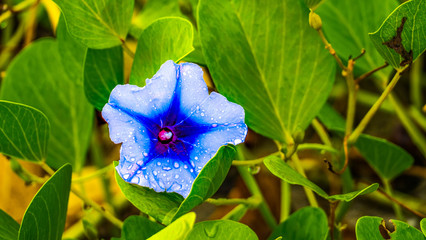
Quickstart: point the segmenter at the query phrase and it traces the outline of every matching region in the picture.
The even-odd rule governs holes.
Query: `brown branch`
[[[362,75],[355,80],[355,83],[357,86],[360,82],[361,81],[369,77],[376,72],[382,69],[388,67],[386,66],[390,66],[389,65],[386,61],[385,64],[374,69]]]

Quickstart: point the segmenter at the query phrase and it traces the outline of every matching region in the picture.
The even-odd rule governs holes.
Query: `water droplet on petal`
[[[180,164],[176,161],[175,163],[174,161],[174,166],[175,168],[179,168],[180,166]]]
[[[131,159],[130,157],[130,161],[133,162],[136,160],[133,156]]]
[[[157,176],[158,172],[157,174],[157,171],[153,171],[153,175],[156,176]]]
[[[199,160],[198,159],[197,155],[196,157],[194,157],[195,160]],[[194,166],[193,162],[192,163]]]
[[[137,165],[142,166],[143,165],[143,161],[141,160],[137,162]]]
[[[175,176],[175,179],[178,179],[179,177],[179,175],[177,173]]]
[[[184,168],[185,169],[189,168],[188,167],[185,163]]]
[[[202,113],[199,115],[203,116],[206,114]]]
[[[157,164],[159,166],[161,166],[161,162],[158,161]]]
[[[163,170],[168,171],[169,171],[173,168],[167,167],[163,167]]]
[[[148,155],[148,153],[144,152],[143,154],[146,158]]]
[[[218,124],[212,124],[211,126],[214,128],[218,126]]]
[[[130,176],[130,174],[124,174],[123,177],[126,181]]]
[[[131,183],[138,184],[139,184],[139,179],[140,181],[139,177],[136,177],[136,176],[132,178]]]
[[[242,143],[242,140],[240,139],[236,139],[234,142],[235,145]]]

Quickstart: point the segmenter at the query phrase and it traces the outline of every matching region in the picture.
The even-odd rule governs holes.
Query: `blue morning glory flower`
[[[176,64],[172,61],[166,61],[152,79],[147,79],[145,88],[132,85],[118,85],[112,91],[108,102],[102,110],[102,115],[109,125],[110,135],[111,140],[116,143],[122,143],[119,164],[116,168],[119,174],[125,181],[154,189],[158,192],[176,192],[187,198],[194,180],[205,165],[215,154],[221,146],[229,143],[238,144],[244,141],[247,133],[247,127],[244,121],[244,111],[242,107],[229,101],[223,96],[215,92],[209,93],[203,78],[203,70],[195,64],[189,63]]]

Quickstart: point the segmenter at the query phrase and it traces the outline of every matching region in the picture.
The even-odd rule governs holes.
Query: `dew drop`
[[[157,165],[160,166],[161,166],[161,162],[157,162]]]
[[[194,157],[195,160],[199,160],[198,159],[197,155],[196,157]],[[194,165],[193,162],[192,164]]]
[[[179,175],[177,173],[175,176],[175,179],[178,179],[179,177]]]
[[[180,166],[180,164],[178,162],[174,162],[174,166],[175,168],[179,168]]]
[[[235,145],[242,143],[242,140],[240,139],[236,139],[234,142]]]
[[[141,161],[143,160],[139,161],[138,160],[137,165],[142,166],[143,165],[143,161]]]
[[[206,114],[202,113],[199,115],[203,116]]]
[[[132,178],[131,183],[139,184],[139,179],[140,181],[139,177],[136,177],[136,176]]]
[[[126,181],[130,176],[130,174],[124,174],[123,177]]]
[[[185,169],[189,168],[188,167],[185,163],[184,168]]]
[[[168,171],[169,171],[173,168],[167,167],[163,167],[163,170]]]
[[[146,158],[148,155],[148,153],[144,152],[143,154]]]
[[[153,171],[153,175],[156,176],[157,176],[158,172],[157,174],[157,171]]]
[[[248,169],[251,174],[254,175],[258,174],[260,171],[260,166],[258,165],[253,165],[255,166],[250,166]]]
[[[218,124],[212,124],[211,126],[214,128],[218,126]]]

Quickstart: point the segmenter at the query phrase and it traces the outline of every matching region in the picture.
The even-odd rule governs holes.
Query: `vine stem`
[[[318,203],[312,190],[308,189],[309,188],[304,187],[305,193],[311,206],[314,207],[319,207]],[[291,158],[295,165],[296,169],[299,173],[305,177],[306,177],[306,175],[299,158],[296,153]]]
[[[256,207],[261,203],[262,199],[258,196],[253,196],[251,197],[246,199],[236,198],[233,199],[221,198],[216,199],[210,198],[207,199],[206,202],[211,204],[218,205],[233,205],[242,204],[246,205],[250,207]]]
[[[280,223],[285,221],[288,218],[290,214],[291,204],[291,191],[290,184],[282,180],[281,181],[281,202],[280,219]]]
[[[323,143],[327,146],[332,147],[332,144],[327,132],[320,122],[316,118],[312,120],[312,125],[314,129],[320,138]]]
[[[8,19],[13,15],[11,14],[18,12],[23,11],[30,7],[39,3],[41,1],[39,0],[25,0],[9,8],[6,8],[6,11],[1,14],[0,17],[0,24],[4,21]],[[1,8],[1,4],[0,6]]]
[[[114,168],[112,163],[90,174],[77,178],[72,180],[73,183],[77,183],[84,182],[93,178],[95,178],[104,174],[110,171]]]
[[[83,195],[80,191],[78,191],[75,187],[71,186],[71,192],[72,192],[78,197],[86,204],[90,206],[95,210],[120,229],[122,229],[123,225],[123,222],[108,211],[102,207],[92,200]],[[50,175],[51,175],[55,174],[55,171],[48,166],[44,161],[42,161],[38,164]]]
[[[259,203],[258,208],[263,217],[268,225],[269,225],[271,229],[275,229],[277,225],[275,218],[272,213],[268,205],[267,205],[262,193],[252,174],[249,172],[248,167],[242,166],[237,166],[237,168],[241,176],[247,187],[252,194],[254,196],[258,196],[261,200],[260,205]]]
[[[386,87],[379,98],[374,104],[363,118],[359,124],[355,129],[349,136],[348,140],[348,144],[352,144],[356,142],[356,141],[360,135],[364,130],[372,118],[393,89],[400,78],[402,72],[406,67],[401,70],[397,70],[393,78],[389,84]]]
[[[334,148],[333,147],[321,144],[313,143],[304,143],[306,144],[301,144],[299,145],[297,150],[299,151],[304,150],[323,150],[332,153],[338,153],[338,151]]]
[[[396,215],[399,220],[404,221],[404,218],[401,207],[394,201],[392,201],[392,206]],[[390,184],[388,179],[381,178],[385,189],[385,192],[391,197],[393,196],[392,189],[391,185]]]
[[[129,47],[125,41],[126,40],[122,40],[122,47],[125,52],[133,59],[135,58],[135,54]]]
[[[258,206],[258,209],[267,223],[271,229],[275,229],[277,225],[275,218],[272,213],[264,198],[262,193],[254,177],[249,171],[248,167],[244,166],[237,166],[237,169],[241,177],[245,183],[247,187],[253,196],[260,197],[258,198],[262,200],[261,201]],[[244,155],[243,154],[241,148],[238,148],[237,153],[239,159],[244,159]]]

